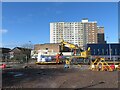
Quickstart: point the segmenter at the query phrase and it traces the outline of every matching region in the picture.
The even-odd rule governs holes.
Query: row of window
[[[72,32],[64,32],[64,36],[68,35],[68,36],[72,37],[70,36],[74,35],[74,33]],[[85,35],[89,36],[87,35],[95,37],[96,34],[92,33],[90,33]],[[78,37],[78,35],[82,36],[84,34],[80,33],[76,33],[75,35]],[[58,36],[62,33],[58,32],[57,34],[53,33],[54,37],[55,35]]]
[[[116,49],[111,49],[111,51],[110,53],[109,49],[94,49],[90,52],[92,52],[92,55],[97,55],[95,54],[100,55],[107,55],[111,53],[112,55],[118,55],[119,54],[120,56],[120,51],[119,51]]]
[[[59,23],[54,23],[52,24],[57,25],[70,24],[78,24],[83,25],[83,23],[79,22],[67,22],[61,23],[57,22]],[[91,26],[92,25],[97,25],[93,22],[89,23],[91,22],[87,23],[87,25]]]
[[[83,29],[83,28],[83,27],[77,26],[68,26],[64,27],[53,27],[53,29],[62,29],[65,28],[63,29],[68,28],[76,28]],[[89,29],[97,29],[94,27],[85,27],[84,28]]]

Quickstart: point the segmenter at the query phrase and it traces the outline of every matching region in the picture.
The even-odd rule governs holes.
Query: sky
[[[91,21],[97,21],[98,26],[104,26],[105,30],[105,40],[106,40],[111,43],[117,43],[118,41],[118,3],[116,2],[71,2],[15,2],[3,2],[2,5],[2,28],[0,31],[1,34],[2,32],[2,41],[3,47],[13,47],[21,45],[27,43],[38,44],[49,43],[50,41],[50,22],[81,22],[82,18],[88,18],[90,22]]]

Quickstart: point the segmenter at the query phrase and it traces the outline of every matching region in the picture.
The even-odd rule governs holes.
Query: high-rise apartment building
[[[98,42],[99,44],[103,44],[107,42],[103,39],[105,38],[104,35],[104,27],[99,27],[98,25],[98,32],[97,36]]]
[[[64,39],[67,42],[71,43],[76,44],[81,47],[83,47],[85,45],[89,43],[98,43],[98,37],[97,39],[98,32],[98,28],[97,23],[96,21],[90,22],[89,22],[87,18],[85,18],[80,22],[58,22],[50,23],[50,43],[58,43],[62,40],[60,39]]]

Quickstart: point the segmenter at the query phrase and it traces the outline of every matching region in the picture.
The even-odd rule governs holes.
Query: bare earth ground
[[[71,67],[71,68],[66,70],[63,65],[34,65],[28,68],[10,69],[3,70],[2,75],[2,87],[5,88],[84,88],[118,88],[118,71],[109,72],[107,71],[102,72],[92,71],[85,69],[81,69],[80,67],[74,68],[76,67]],[[87,67],[86,65],[85,67]]]

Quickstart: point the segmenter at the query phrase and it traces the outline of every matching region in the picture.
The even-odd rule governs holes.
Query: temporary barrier
[[[95,71],[110,71],[119,70],[120,68],[117,67],[117,64],[116,66],[114,62],[110,62],[110,63],[104,60],[106,59],[104,58],[97,57],[95,61],[93,63],[91,60],[90,70]],[[120,65],[120,64],[118,65],[119,67]]]

